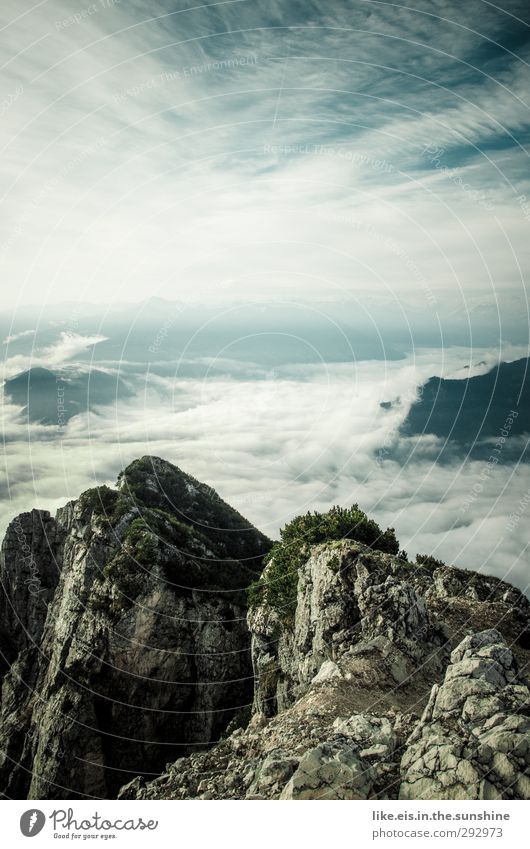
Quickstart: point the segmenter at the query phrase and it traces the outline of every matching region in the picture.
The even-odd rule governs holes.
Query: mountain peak
[[[207,486],[160,457],[142,456],[121,472],[118,492],[105,486],[89,490],[53,517],[41,510],[20,515],[9,528],[0,556],[0,643],[4,660],[4,694],[0,715],[0,792],[10,798],[209,798],[408,798],[526,798],[529,792],[525,743],[528,735],[529,602],[519,591],[497,579],[447,566],[431,557],[410,563],[394,541],[377,550],[378,528],[368,520],[355,522],[356,531],[368,544],[343,535],[343,513],[332,508],[324,537],[314,529],[325,516],[303,516],[294,529],[305,532],[305,544],[287,561],[276,545],[261,577],[269,590],[257,593],[248,611],[246,591],[270,542]],[[280,562],[295,569],[291,606],[290,573],[277,568]],[[284,530],[282,544],[291,547],[296,540]],[[170,757],[179,764],[163,773]]]
[[[270,549],[270,541],[237,511],[224,501],[212,487],[199,481],[172,463],[157,456],[145,455],[129,464],[118,478],[118,487],[122,493],[131,496],[138,504],[171,513],[180,521],[192,526],[206,537],[227,557],[239,560],[254,561],[258,551],[259,559],[255,566],[260,569],[261,557]]]

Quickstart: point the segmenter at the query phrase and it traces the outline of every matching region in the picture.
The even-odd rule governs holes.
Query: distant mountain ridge
[[[512,362],[503,362],[485,374],[461,379],[447,379],[433,376],[421,387],[419,399],[412,405],[400,431],[403,436],[416,436],[430,433],[445,440],[453,440],[467,446],[499,436],[506,429],[511,437],[530,433],[530,359],[524,358]]]
[[[108,405],[133,394],[124,381],[96,368],[84,372],[74,367],[66,367],[53,370],[41,367],[34,367],[7,380],[4,385],[5,395],[11,402],[23,408],[24,413],[30,423],[41,424],[49,426],[66,424],[73,416],[88,412],[98,405]]]

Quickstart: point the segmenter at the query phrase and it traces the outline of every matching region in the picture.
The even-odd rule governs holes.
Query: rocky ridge
[[[352,541],[317,545],[299,574],[295,620],[283,620],[281,614],[265,605],[249,611],[255,683],[253,715],[246,729],[236,728],[219,746],[169,764],[164,774],[149,783],[139,777],[121,790],[121,798],[286,799],[320,799],[529,798],[527,771],[530,765],[529,602],[520,592],[502,581],[475,573],[444,566],[433,571]]]
[[[294,603],[283,606],[258,595],[248,611],[246,587],[258,576],[271,543],[209,488],[163,460],[145,456],[121,473],[117,490],[99,486],[57,512],[56,518],[40,510],[18,517],[7,532],[0,559],[3,676],[0,735],[0,791],[8,798],[241,799],[316,799],[529,798],[530,734],[530,603],[522,593],[499,579],[433,562],[414,563],[347,538],[309,546],[297,568]],[[270,560],[260,580],[275,572]]]

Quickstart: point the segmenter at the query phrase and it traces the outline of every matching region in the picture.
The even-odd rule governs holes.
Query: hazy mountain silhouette
[[[62,369],[53,371],[40,367],[34,367],[5,382],[4,389],[6,397],[13,403],[22,407],[30,422],[48,425],[59,425],[68,421],[74,416],[92,409],[97,406],[113,404],[119,398],[129,397],[132,393],[122,380],[99,370],[84,372]]]

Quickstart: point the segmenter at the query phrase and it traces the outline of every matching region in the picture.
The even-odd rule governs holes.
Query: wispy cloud
[[[30,336],[34,336],[36,331],[33,329],[27,329],[29,330],[22,331],[8,336],[4,339],[2,344],[8,345],[20,339],[25,338]]]
[[[85,300],[136,300],[154,292],[177,297],[199,287],[206,297],[277,297],[280,291],[299,297],[321,297],[331,291],[392,290],[405,299],[416,292],[407,269],[387,251],[375,251],[366,236],[332,220],[347,214],[360,216],[369,228],[392,236],[419,267],[433,289],[466,305],[466,296],[522,288],[520,269],[528,260],[527,220],[516,198],[528,189],[527,160],[529,53],[524,35],[525,4],[513,1],[505,12],[480,0],[468,4],[419,2],[415,9],[381,2],[229,2],[179,9],[168,3],[94,3],[82,11],[58,0],[32,8],[21,18],[19,4],[9,0],[2,6],[4,79],[11,98],[4,104],[2,170],[4,223],[0,236],[3,272],[12,282],[5,303],[63,300],[73,294]],[[424,154],[433,143],[443,149],[444,165],[458,169],[458,180],[446,177]],[[475,201],[480,191],[486,191],[492,210]]]
[[[56,342],[51,345],[41,349],[36,349],[29,354],[19,354],[6,358],[3,363],[2,373],[3,379],[7,379],[28,369],[37,367],[50,368],[61,366],[83,351],[105,340],[106,336],[98,335],[88,336],[68,331],[63,331]],[[18,334],[18,336],[27,334]]]

